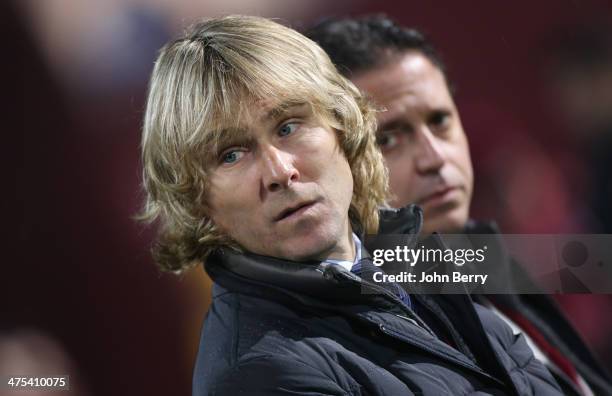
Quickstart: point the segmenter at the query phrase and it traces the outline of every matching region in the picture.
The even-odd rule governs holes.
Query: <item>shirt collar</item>
[[[348,260],[343,260],[327,259],[322,262],[328,264],[333,264],[340,265],[349,271],[351,271],[352,267],[356,264],[361,260],[362,256],[361,247],[362,249],[362,243],[356,234],[353,231],[352,236],[355,247],[355,257],[352,262]]]

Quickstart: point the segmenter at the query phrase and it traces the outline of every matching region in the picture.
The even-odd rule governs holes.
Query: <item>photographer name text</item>
[[[451,282],[456,283],[477,283],[484,285],[488,277],[488,274],[463,274],[459,271],[455,271],[450,274],[440,274],[436,272],[428,273],[422,272],[419,279],[416,274],[408,272],[403,272],[396,274],[387,274],[380,272],[373,274],[373,280],[378,283],[383,282],[408,283],[447,283]]]

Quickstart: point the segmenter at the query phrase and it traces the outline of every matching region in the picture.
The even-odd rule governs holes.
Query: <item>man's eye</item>
[[[441,127],[447,125],[450,120],[450,114],[446,112],[434,112],[429,118],[429,124],[434,126],[435,127]]]
[[[221,155],[221,162],[225,164],[232,164],[236,162],[245,155],[243,151],[235,150],[230,150],[232,151],[228,151]]]
[[[298,126],[298,123],[293,122],[285,124],[279,128],[279,135],[281,136],[285,136],[289,135],[293,133],[297,130]]]
[[[393,133],[386,133],[382,135],[377,136],[376,142],[383,152],[390,150],[396,147],[400,143],[400,139],[397,132]]]

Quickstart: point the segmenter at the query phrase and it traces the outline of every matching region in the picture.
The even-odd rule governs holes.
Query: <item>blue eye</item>
[[[238,161],[244,154],[244,152],[236,150],[232,150],[225,153],[221,156],[221,161],[226,164],[232,164]]]
[[[288,123],[281,126],[281,128],[279,130],[279,135],[281,136],[285,136],[289,135],[294,132],[297,129],[298,125],[297,123]]]

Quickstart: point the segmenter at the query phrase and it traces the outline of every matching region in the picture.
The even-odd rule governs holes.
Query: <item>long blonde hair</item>
[[[152,255],[163,270],[180,272],[205,260],[212,250],[222,246],[238,246],[219,230],[208,215],[206,200],[209,179],[203,155],[215,145],[218,138],[216,131],[239,124],[241,116],[254,101],[306,102],[337,131],[339,144],[350,165],[354,186],[349,215],[353,228],[374,234],[378,227],[378,208],[387,197],[387,172],[375,142],[375,115],[369,104],[351,82],[340,75],[323,50],[313,42],[294,30],[266,18],[247,16],[229,16],[204,21],[195,25],[182,37],[169,43],[161,49],[151,77],[142,133],[143,182],[147,198],[138,219],[148,222],[158,221],[159,229]]]

